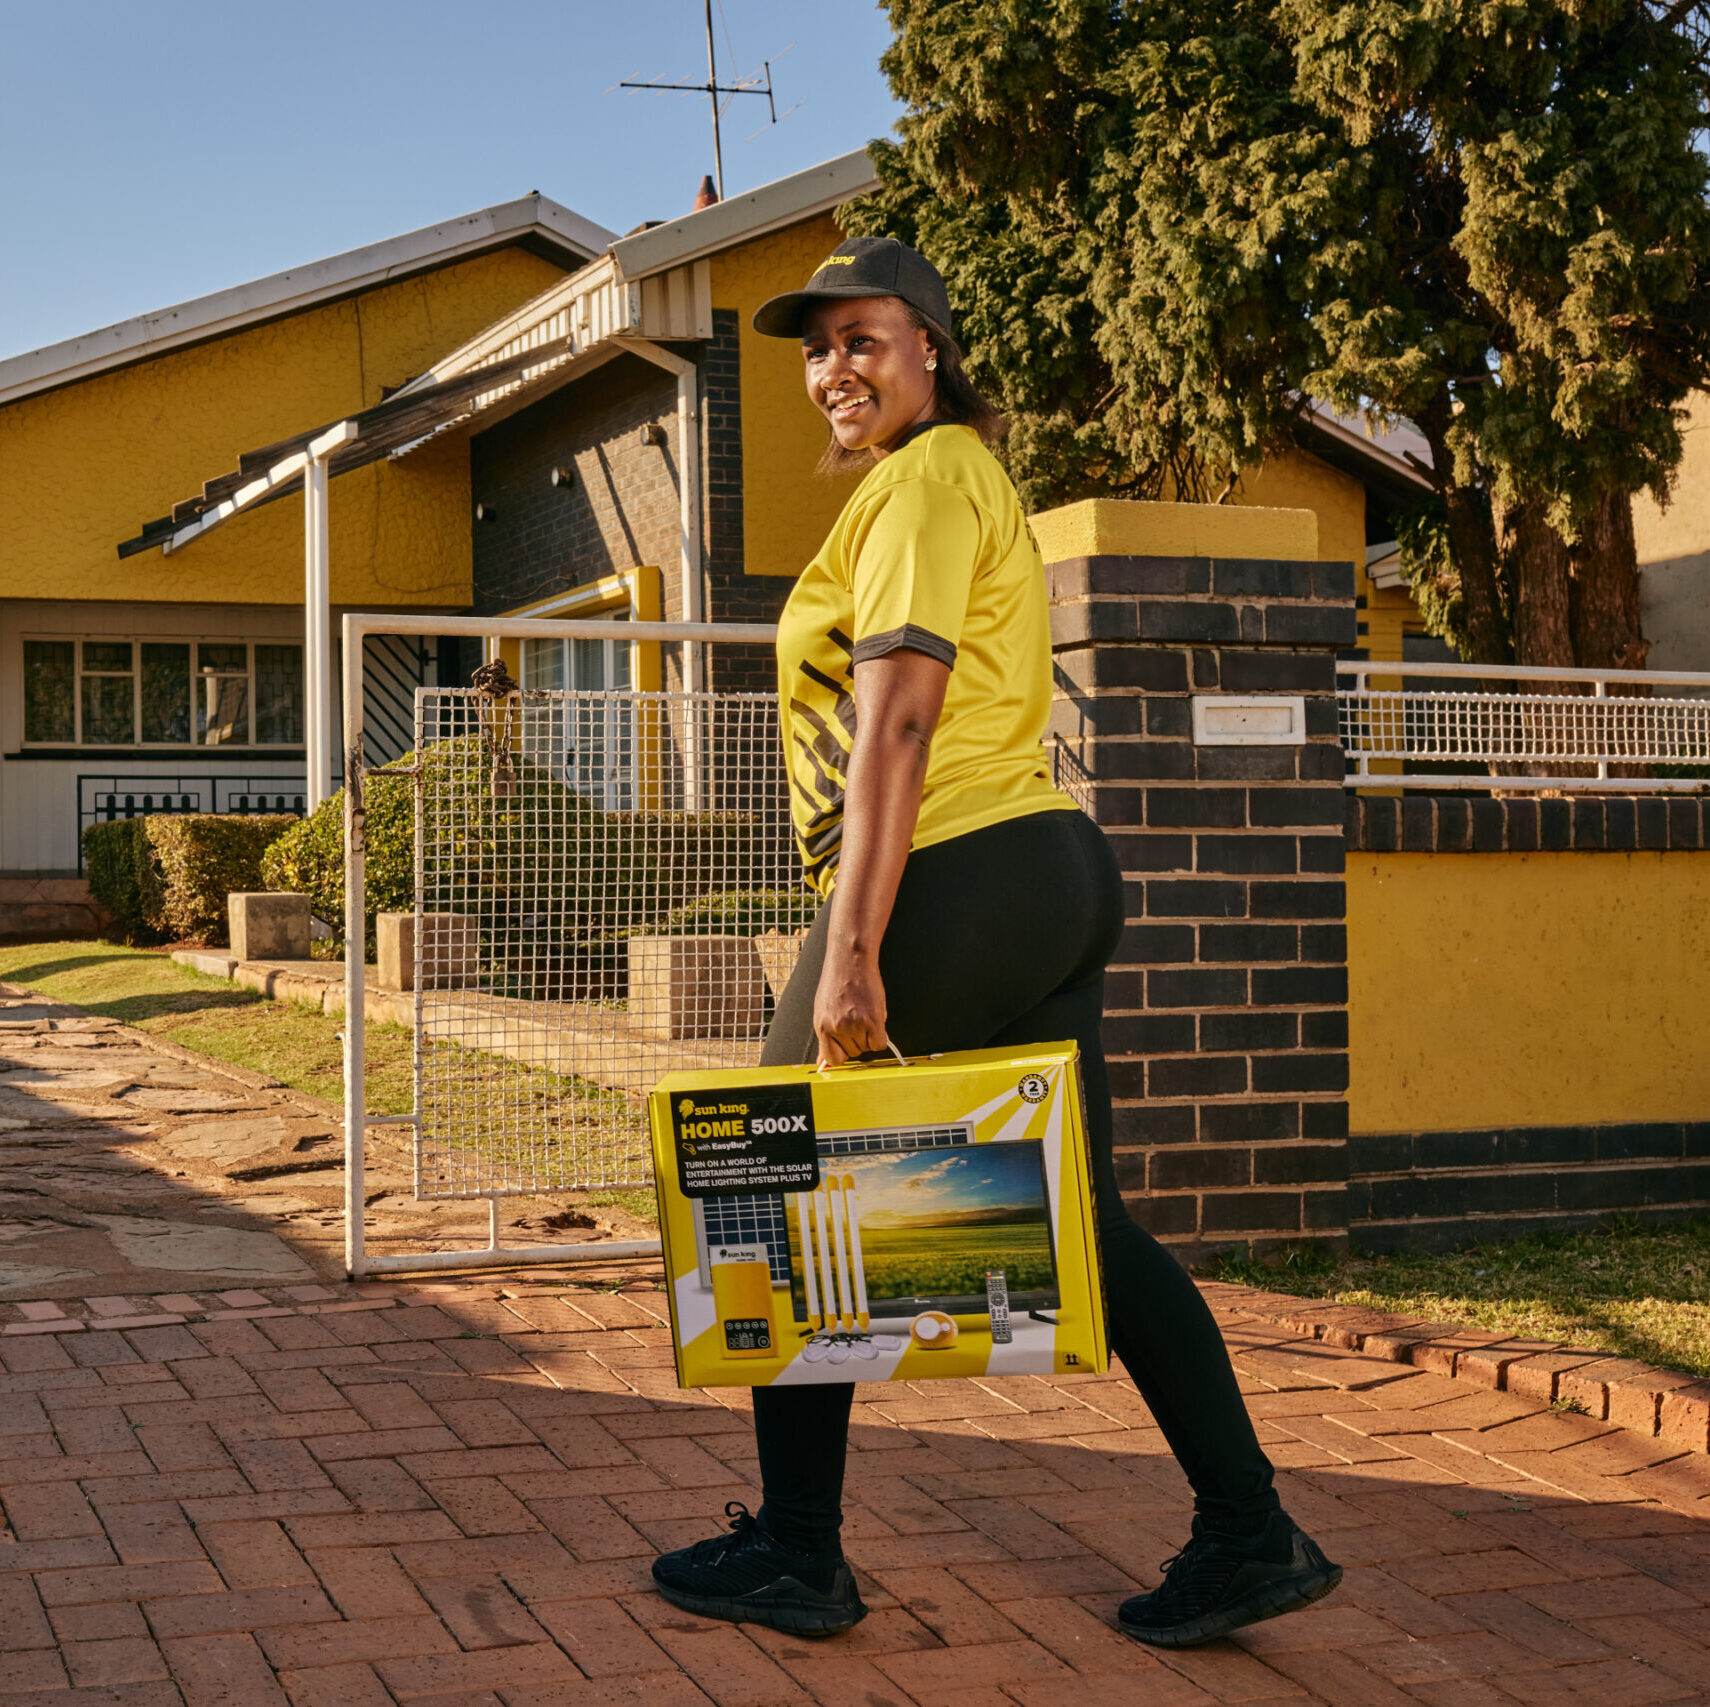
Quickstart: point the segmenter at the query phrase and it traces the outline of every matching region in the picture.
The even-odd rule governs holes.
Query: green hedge
[[[90,826],[84,832],[85,867],[91,894],[112,916],[111,932],[127,942],[177,940],[224,944],[228,939],[228,895],[233,892],[253,892],[263,888],[262,862],[266,849],[294,819],[290,815],[154,814]]]
[[[109,916],[108,934],[127,944],[157,940],[144,915],[140,870],[147,853],[143,817],[91,824],[82,833],[84,869],[91,897],[103,907]]]

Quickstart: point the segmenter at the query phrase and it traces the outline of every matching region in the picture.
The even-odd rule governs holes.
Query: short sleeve
[[[853,557],[854,634],[853,661],[857,663],[901,649],[914,649],[954,667],[981,545],[980,515],[971,499],[956,487],[937,480],[915,478],[899,482],[878,497],[864,521]]]

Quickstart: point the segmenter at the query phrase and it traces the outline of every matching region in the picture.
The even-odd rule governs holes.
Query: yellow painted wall
[[[1669,506],[1665,510],[1644,494],[1637,495],[1633,502],[1635,540],[1639,565],[1692,557],[1710,550],[1710,396],[1696,392],[1689,400],[1683,431],[1683,454]]]
[[[1352,561],[1356,566],[1356,592],[1367,600],[1359,618],[1364,631],[1360,641],[1373,659],[1400,660],[1403,654],[1403,628],[1419,629],[1421,625],[1409,594],[1400,589],[1374,589],[1365,573],[1365,493],[1359,481],[1305,451],[1294,450],[1268,459],[1260,469],[1243,477],[1234,495],[1234,503],[1312,509],[1319,518],[1319,558],[1334,561]]]
[[[1350,1118],[1353,1131],[1368,1133],[1710,1118],[1710,857],[1692,852],[1350,855],[1347,872],[1350,1003]]]
[[[1320,560],[1318,518],[1311,509],[1264,509],[1251,505],[1239,506],[1105,499],[1089,499],[1034,514],[1028,519],[1045,563],[1057,563],[1081,557],[1130,555],[1269,558],[1288,560]]]
[[[213,478],[236,469],[238,455],[379,402],[383,385],[396,386],[562,276],[562,268],[511,247],[0,407],[0,587],[44,598],[301,603],[303,567],[302,501],[285,498],[229,522],[167,559],[156,549],[120,561],[114,548]],[[333,603],[359,607],[467,605],[472,593],[467,446],[453,438],[396,463],[380,462],[332,482],[330,528]]]
[[[826,424],[806,398],[800,347],[795,341],[761,336],[749,324],[754,310],[767,298],[803,284],[844,237],[832,216],[823,215],[737,246],[710,259],[712,306],[737,312],[740,331],[740,371],[744,497],[744,554],[747,573],[796,577],[817,552],[858,477],[854,473],[826,480],[813,472],[826,444]]]
[[[1362,577],[1365,554],[1364,490],[1358,481],[1303,451],[1291,451],[1271,457],[1260,468],[1242,477],[1233,496],[1234,504],[1289,509],[1311,509],[1318,517],[1318,558],[1329,561],[1352,561],[1359,565]]]

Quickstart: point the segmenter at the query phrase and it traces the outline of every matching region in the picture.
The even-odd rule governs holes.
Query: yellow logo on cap
[[[816,271],[822,271],[830,267],[841,265],[853,265],[857,257],[853,255],[841,255],[833,254],[825,259]]]

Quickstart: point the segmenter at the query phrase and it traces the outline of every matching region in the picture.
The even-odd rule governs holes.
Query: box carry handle
[[[843,1070],[857,1070],[876,1065],[889,1065],[889,1063],[877,1060],[858,1060],[843,1063],[840,1067],[829,1067],[822,1063],[816,1067],[816,1073],[822,1074]],[[910,1062],[887,1036],[886,1047],[895,1058],[897,1064],[906,1067]]]

